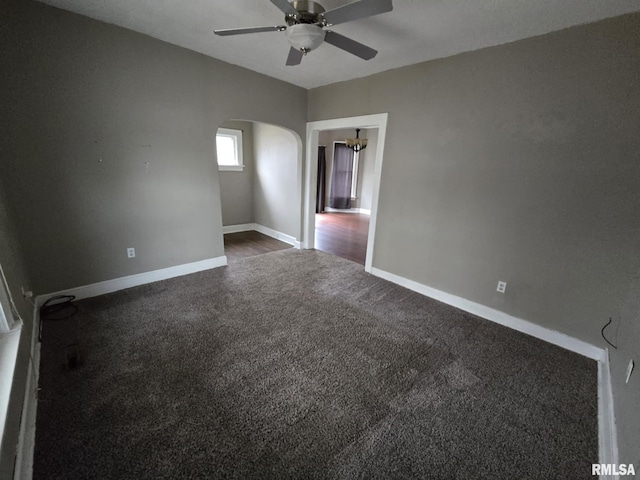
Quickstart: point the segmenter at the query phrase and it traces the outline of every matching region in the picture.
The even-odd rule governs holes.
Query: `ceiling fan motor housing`
[[[320,23],[319,15],[325,12],[325,9],[319,4],[310,0],[297,0],[290,3],[298,11],[298,15],[287,15],[286,20],[288,25],[301,24],[299,23],[308,24],[313,24]]]

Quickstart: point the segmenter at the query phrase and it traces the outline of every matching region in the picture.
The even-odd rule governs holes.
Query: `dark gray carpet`
[[[232,266],[182,277],[78,302],[79,313],[70,320],[44,322],[34,479],[178,479],[182,478],[453,479],[566,479],[591,478],[590,464],[597,461],[597,363],[460,311],[364,273],[360,265],[316,251],[288,250],[240,260]],[[82,355],[79,367],[65,370],[67,346],[79,339]]]

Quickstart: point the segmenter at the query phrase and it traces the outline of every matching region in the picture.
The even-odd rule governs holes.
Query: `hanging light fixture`
[[[305,55],[319,46],[324,42],[325,37],[325,33],[320,26],[313,24],[297,24],[289,27],[285,33],[291,45]]]
[[[345,140],[346,146],[350,148],[355,152],[358,152],[366,148],[367,144],[367,139],[359,139],[359,133],[361,129],[357,128],[356,131],[356,138],[350,138]]]

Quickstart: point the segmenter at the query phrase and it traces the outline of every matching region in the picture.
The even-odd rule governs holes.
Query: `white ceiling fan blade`
[[[287,26],[266,26],[264,27],[252,27],[242,28],[226,29],[222,29],[214,30],[214,34],[221,36],[225,36],[245,34],[266,32],[277,31],[282,31],[286,30]]]
[[[298,65],[301,63],[303,56],[303,52],[291,46],[286,63],[287,66],[293,66]]]
[[[286,14],[293,15],[297,15],[298,11],[286,0],[271,0],[272,5],[273,4],[283,12]]]
[[[325,38],[325,42],[326,42],[334,46],[365,60],[369,60],[373,58],[377,55],[378,51],[354,40],[332,31],[326,31]]]
[[[362,0],[330,10],[319,15],[319,19],[326,22],[328,24],[333,25],[366,18],[375,15],[391,11],[393,8],[392,0]]]

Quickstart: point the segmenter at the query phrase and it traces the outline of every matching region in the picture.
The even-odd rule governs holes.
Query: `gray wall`
[[[301,135],[305,133],[306,90],[121,28],[28,1],[15,3],[3,20],[2,75],[0,79],[4,133],[0,142],[2,169],[7,178],[12,209],[22,210],[16,221],[36,293],[43,293],[224,255],[219,182],[212,137],[218,125],[231,118],[250,119],[285,126]],[[128,260],[125,248],[135,246],[137,257]],[[300,225],[290,225],[291,232],[298,236]]]
[[[358,198],[352,204],[352,208],[361,208],[371,210],[373,183],[373,175],[375,164],[375,159],[377,140],[377,129],[363,129],[360,133],[360,138],[368,138],[368,144],[366,149],[361,151],[359,159],[358,180],[357,192]],[[326,160],[327,164],[326,177],[326,205],[329,206],[329,199],[332,174],[334,141],[343,141],[347,138],[353,138],[355,135],[355,129],[338,129],[334,130],[327,130],[319,132],[319,145],[326,145]]]
[[[243,130],[243,147],[245,162],[244,172],[226,171],[219,172],[221,196],[223,225],[240,225],[254,222],[297,238],[300,238],[300,195],[299,190],[301,173],[298,164],[298,141],[291,132],[279,127],[259,122],[229,121],[220,126]]]
[[[621,308],[632,276],[640,270],[640,187],[640,90],[637,83],[640,76],[640,15],[635,14],[405,68],[309,91],[309,121],[385,112],[390,113],[382,172],[373,266],[604,347],[599,328]],[[638,461],[638,439],[631,445],[629,425],[637,425],[631,403],[623,403],[619,384],[616,388],[622,462]],[[614,362],[613,377],[619,380],[621,365],[628,361],[628,352],[623,360]],[[495,292],[498,279],[509,282],[505,296]],[[636,336],[631,350],[640,358],[640,342]]]
[[[298,142],[291,132],[279,127],[262,123],[254,123],[254,155],[255,165],[254,188],[254,214],[255,222],[261,225],[300,239],[301,213],[301,197],[300,193],[301,181],[299,162]]]
[[[139,34],[30,1],[5,0],[0,5],[0,174],[5,188],[0,219],[0,262],[14,263],[8,273],[14,291],[24,285],[40,294],[224,255],[219,182],[213,139],[218,125],[231,118],[252,119],[286,127],[302,137],[306,127],[306,90]],[[12,470],[27,369],[31,326],[26,324],[17,363],[8,422],[0,460],[0,478]],[[126,247],[135,247],[137,255],[133,260],[126,257]],[[290,232],[298,236],[301,225],[291,221]],[[31,321],[29,310],[22,304],[24,320]],[[10,215],[16,228],[5,225]]]
[[[254,222],[253,201],[254,168],[253,151],[253,123],[244,121],[229,121],[223,123],[220,127],[242,130],[243,134],[243,155],[245,167],[243,171],[219,171],[219,177],[221,201],[222,221],[224,226],[245,224]]]
[[[309,121],[389,111],[374,261],[375,266],[603,346],[598,331],[611,314],[615,318],[621,349],[611,353],[622,463],[638,462],[637,382],[625,386],[620,379],[630,355],[640,358],[636,313],[625,314],[632,279],[640,269],[639,179],[640,73],[640,15],[629,16],[308,91]],[[219,176],[215,166],[212,136],[219,124],[234,117],[280,125],[304,135],[308,94],[302,89],[132,32],[32,2],[9,0],[0,4],[0,165],[6,200],[0,203],[0,260],[9,263],[8,276],[14,292],[23,283],[42,293],[223,255]],[[281,222],[273,216],[278,207],[254,199],[264,210],[254,220],[299,238],[300,225],[299,178],[282,178],[281,196],[286,207],[298,204]],[[30,328],[26,326],[17,366],[8,429],[11,438],[4,439],[0,476],[9,470],[8,443],[14,443],[25,378]],[[498,278],[510,282],[505,296],[494,293]],[[137,258],[128,260],[124,251],[136,246]],[[30,309],[20,304],[26,320]]]

